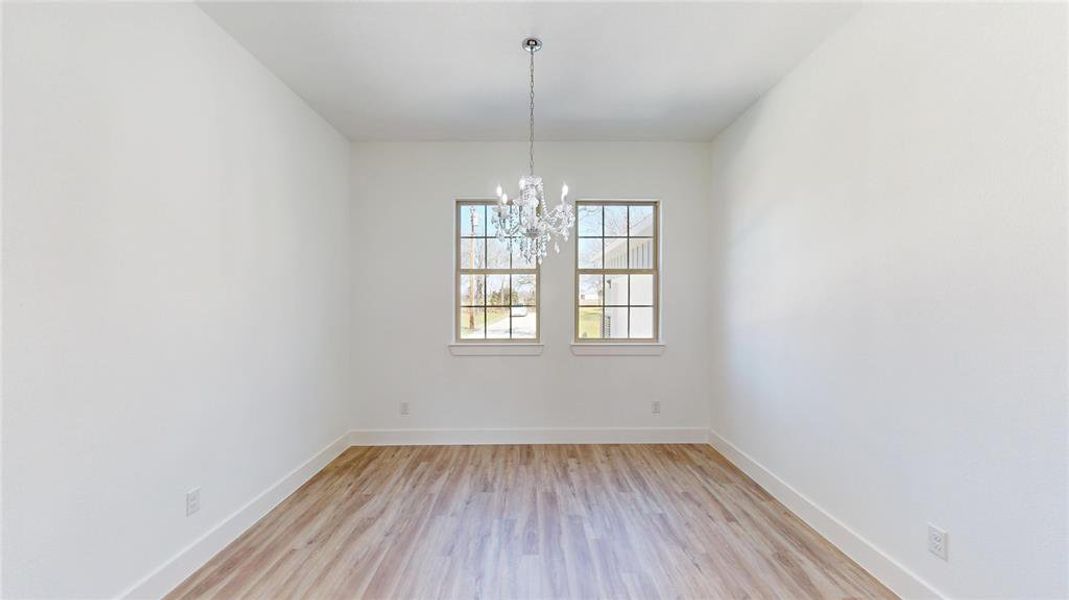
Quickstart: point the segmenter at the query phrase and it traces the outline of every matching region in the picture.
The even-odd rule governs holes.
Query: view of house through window
[[[658,203],[654,201],[577,201],[576,304],[576,341],[657,340],[659,336],[658,310]]]
[[[456,271],[457,309],[456,338],[462,341],[492,340],[497,341],[520,340],[530,341],[538,338],[538,297],[539,271],[535,263],[523,260],[518,251],[518,247],[497,239],[497,232],[489,218],[495,208],[494,201],[457,201],[457,254]]]

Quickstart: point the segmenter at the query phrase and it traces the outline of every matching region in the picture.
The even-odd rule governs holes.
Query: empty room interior
[[[254,2],[3,2],[0,254],[0,596],[6,599],[717,599],[1069,599],[1069,57],[1069,6],[1064,2]]]

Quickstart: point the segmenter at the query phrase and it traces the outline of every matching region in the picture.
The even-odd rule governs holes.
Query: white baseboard
[[[350,433],[345,433],[307,461],[284,476],[242,507],[218,523],[202,536],[121,594],[119,598],[162,598],[195,571],[244,532],[350,446]]]
[[[496,444],[560,444],[615,443],[631,444],[644,443],[707,443],[709,431],[703,428],[669,427],[646,428],[532,428],[488,429],[390,429],[356,430],[351,432],[350,440],[353,445],[473,445]]]
[[[895,593],[903,598],[945,598],[946,596],[833,516],[807,497],[715,431],[709,429],[709,443],[717,450],[796,515]]]

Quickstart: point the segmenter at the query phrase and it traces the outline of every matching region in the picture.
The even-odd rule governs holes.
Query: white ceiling
[[[538,140],[709,140],[784,75],[855,11],[855,5],[840,3],[584,3],[514,2],[494,3],[202,2],[201,8],[344,134],[355,140],[518,140],[527,136],[528,56],[519,44],[527,35],[541,36],[546,47],[536,55]]]

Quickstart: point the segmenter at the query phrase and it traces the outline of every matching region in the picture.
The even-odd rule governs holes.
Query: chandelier
[[[498,186],[496,192],[499,200],[491,218],[497,230],[498,239],[509,244],[510,248],[518,246],[518,251],[525,261],[532,264],[536,261],[540,264],[547,254],[548,245],[552,242],[555,252],[560,252],[559,239],[567,241],[575,220],[573,208],[567,201],[568,187],[565,182],[562,186],[560,203],[550,210],[544,199],[542,178],[534,174],[534,110],[535,94],[534,55],[542,48],[542,42],[536,38],[528,38],[523,41],[523,48],[530,54],[529,135],[529,173],[519,179],[519,195],[512,199]]]

